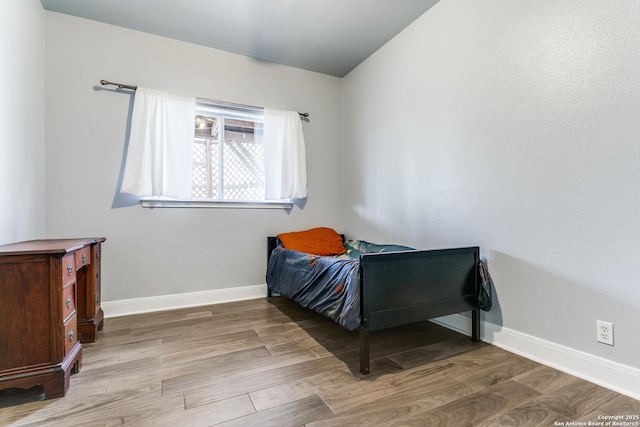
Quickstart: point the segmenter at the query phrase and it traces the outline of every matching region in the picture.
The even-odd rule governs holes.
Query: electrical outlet
[[[614,345],[613,336],[613,324],[605,321],[597,320],[597,341],[606,344],[613,346]]]

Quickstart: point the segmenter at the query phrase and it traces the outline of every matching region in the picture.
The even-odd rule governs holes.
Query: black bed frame
[[[480,341],[480,311],[477,303],[479,288],[477,265],[479,258],[479,247],[474,247],[432,250],[422,250],[368,254],[360,256],[361,324],[359,329],[360,337],[360,372],[368,375],[370,371],[369,342],[370,332],[418,322],[446,315],[472,310],[472,340],[476,342]],[[268,258],[278,243],[277,237],[268,237]],[[272,296],[269,289],[268,296]]]

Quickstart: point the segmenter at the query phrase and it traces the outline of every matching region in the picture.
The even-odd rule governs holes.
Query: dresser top
[[[41,254],[45,253],[50,254],[63,254],[75,251],[83,247],[106,241],[104,237],[99,238],[65,239],[48,239],[24,241],[5,245],[0,245],[0,256],[7,255]]]

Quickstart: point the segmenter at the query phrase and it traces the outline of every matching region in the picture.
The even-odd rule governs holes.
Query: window
[[[294,200],[305,199],[307,194],[306,165],[304,142],[299,113],[207,101],[138,87],[134,103],[130,139],[120,192],[139,197],[143,207],[292,208]]]
[[[261,201],[265,199],[264,155],[262,138],[263,120],[263,111],[233,106],[208,104],[198,102],[196,106],[195,127],[195,136],[193,144],[192,195],[193,200],[214,200]]]

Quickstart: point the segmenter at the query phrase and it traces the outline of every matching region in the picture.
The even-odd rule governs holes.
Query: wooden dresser
[[[97,330],[102,329],[103,313],[100,307],[100,275],[101,245],[105,238],[87,239],[35,240],[0,246],[0,390],[14,387],[26,389],[42,385],[45,398],[61,397],[65,395],[69,385],[69,375],[80,370],[82,359],[82,342],[95,342]]]

